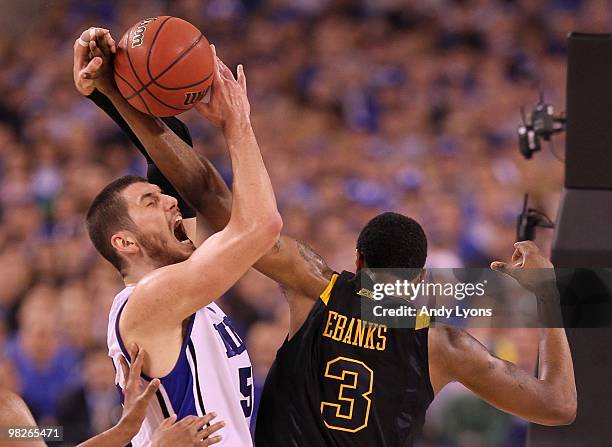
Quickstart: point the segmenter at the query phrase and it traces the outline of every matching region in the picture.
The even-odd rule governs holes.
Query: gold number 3
[[[327,363],[324,377],[330,380],[338,386],[337,402],[321,402],[321,413],[326,426],[331,429],[354,433],[368,426],[371,400],[368,396],[372,393],[374,372],[364,363],[354,359],[343,357],[338,357]]]

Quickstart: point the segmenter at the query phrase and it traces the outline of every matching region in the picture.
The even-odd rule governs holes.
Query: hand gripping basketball
[[[195,107],[197,111],[214,125],[226,129],[231,126],[242,125],[250,125],[250,106],[247,94],[247,85],[246,76],[242,65],[238,65],[237,71],[238,75],[237,80],[234,76],[232,72],[216,55],[215,45],[211,46],[214,57],[214,79],[212,87],[211,97],[209,103],[199,102]]]
[[[102,57],[96,56],[92,50],[97,48],[103,43],[105,48],[108,48],[111,53],[116,53],[116,45],[114,40],[110,34],[109,30],[99,27],[91,27],[86,30],[75,40],[74,47],[74,51],[73,74],[75,86],[81,95],[89,96],[96,88],[95,81],[99,74],[103,61]]]
[[[192,108],[207,95],[213,79],[213,56],[207,39],[197,27],[182,19],[170,16],[161,16],[143,19],[131,27],[118,42],[117,51],[114,61],[114,76],[118,89],[127,102],[141,112],[156,116],[170,116],[179,114]]]

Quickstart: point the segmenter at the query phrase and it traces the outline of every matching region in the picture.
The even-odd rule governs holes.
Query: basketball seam
[[[134,89],[134,95],[133,95],[125,99],[129,99],[136,94],[140,94],[141,92],[147,90],[148,92],[148,86],[155,85],[164,90],[174,91],[175,90],[180,90],[196,86],[205,82],[212,77],[214,73],[210,73],[207,77],[195,83],[183,86],[175,87],[170,87],[164,86],[156,82],[157,78],[156,78],[144,85],[138,90]]]
[[[170,105],[166,103],[153,94],[152,92],[147,89],[146,89],[141,93],[147,93],[154,99],[159,103],[168,108],[183,112],[191,109],[191,107],[185,108],[178,108]],[[155,116],[153,113],[150,114]],[[139,96],[141,96],[140,93]]]
[[[205,82],[213,76],[213,75],[212,71],[210,74],[203,79],[195,83],[183,86],[175,87],[168,87],[160,84],[155,81],[159,78],[156,78],[153,82],[153,84],[164,90],[174,91],[175,90],[180,90],[188,88],[194,87]]]
[[[142,86],[139,90],[135,90],[135,94],[139,94],[146,89],[148,92],[148,87],[154,84],[160,88],[166,90],[179,90],[188,88],[193,87],[205,82],[212,77],[214,73],[212,72],[207,76],[203,79],[192,84],[176,87],[172,87],[164,86],[156,81],[161,77],[193,49],[201,40],[201,38],[205,35],[201,34],[197,40],[193,43],[191,47],[186,50],[172,63],[157,76],[152,78],[148,65],[148,60],[150,56],[151,52],[150,50],[147,59],[147,71],[150,78],[150,81],[145,84],[141,82]]]
[[[154,99],[159,103],[168,108],[179,111],[186,111],[191,109],[191,107],[183,108],[177,108],[166,103],[159,98],[153,93],[146,88],[155,82],[152,80],[146,84],[141,80],[133,65],[129,51],[129,37],[132,33],[128,33],[126,40],[126,53],[131,70],[139,83],[143,86],[137,90],[132,86],[130,86],[135,93],[124,99],[128,100],[132,99],[136,94],[144,104],[149,114],[154,115],[147,105],[145,100],[141,96],[141,92],[146,91]],[[175,17],[167,17],[160,25],[156,32],[151,48],[149,50],[149,56],[154,42],[161,29],[168,21]],[[195,43],[181,55],[180,55],[178,59],[182,58],[182,55],[187,53],[200,41],[203,36],[201,33]],[[212,73],[206,79],[194,84],[196,85],[203,82],[212,75]],[[149,67],[147,62],[147,71],[150,77]],[[125,80],[121,75],[120,77]]]
[[[189,52],[199,44],[204,36],[201,32],[197,39],[193,41],[191,45],[186,49],[172,62],[156,76],[153,76],[150,67],[150,60],[161,26],[157,31],[151,44],[147,57],[146,69],[151,80],[145,87],[145,88],[152,84],[152,83],[163,89],[170,90],[177,90],[192,87],[204,82],[212,76],[212,72],[205,78],[202,80],[188,85],[177,87],[168,87],[155,82],[165,74],[185,57],[189,54]]]
[[[170,17],[162,23],[158,28],[155,33],[151,42],[151,45],[148,50],[147,55],[145,67],[149,76],[150,80],[147,84],[142,86],[145,90],[153,81],[153,77],[149,67],[151,54],[154,48],[157,39],[159,35],[161,30],[166,23],[174,17]]]
[[[126,40],[126,53],[131,69],[139,83],[143,86],[145,85],[143,81],[140,78],[136,70],[135,69],[131,59],[129,50],[130,46],[129,43],[131,32],[129,32],[127,37]],[[167,21],[173,17],[168,17],[161,23],[158,29],[158,31],[162,28]],[[133,30],[134,26],[133,28],[132,26],[132,32]],[[131,98],[127,98],[125,99],[129,99]]]
[[[126,83],[128,87],[134,91],[136,91],[136,90],[127,79],[126,79],[117,71],[115,71],[115,73],[122,81]],[[139,93],[136,96],[143,104],[149,114],[153,115],[147,104],[144,100]],[[133,95],[129,98],[133,98],[134,96]]]
[[[186,111],[191,109],[191,107],[183,108],[181,108],[175,107],[166,103],[159,98],[149,90],[147,89],[146,89],[142,92],[146,92],[149,94],[161,104],[169,108],[179,111]]]

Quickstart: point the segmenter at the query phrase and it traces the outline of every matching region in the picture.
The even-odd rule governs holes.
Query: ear
[[[140,250],[135,238],[131,233],[122,231],[113,235],[111,238],[111,246],[115,249],[121,254],[127,255],[131,254],[136,253]]]
[[[365,267],[365,262],[364,257],[360,251],[356,249],[356,269],[359,270]]]

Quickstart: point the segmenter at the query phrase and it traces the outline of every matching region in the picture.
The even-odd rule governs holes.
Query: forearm
[[[147,155],[144,147],[129,125],[117,110],[113,103],[107,96],[96,89],[91,94],[86,97],[92,101],[92,102],[109,116],[122,130],[136,146],[143,155],[147,158],[148,163],[150,159]]]
[[[530,421],[542,423],[543,410],[547,409],[546,402],[547,394],[540,380],[516,365],[491,354],[485,346],[465,331],[454,327],[440,326],[429,331],[430,376],[439,378],[437,392],[448,382],[457,381],[497,408],[516,415]]]
[[[561,404],[566,403],[576,405],[576,391],[572,357],[561,315],[559,294],[553,276],[541,287],[536,292],[538,311],[543,326],[541,333],[539,347],[539,379],[550,387],[550,395],[559,400]]]
[[[151,159],[182,197],[192,205],[214,231],[220,231],[226,226],[230,218],[232,209],[232,193],[219,173],[210,160],[198,154],[160,120],[141,113],[133,108],[119,95],[110,95],[109,104],[114,105]],[[314,299],[323,289],[332,272],[321,258],[304,244],[284,235],[272,249],[254,265],[257,270],[283,285],[290,288],[298,286],[298,292]],[[256,141],[249,123],[241,128],[226,129],[228,145],[237,154],[242,153],[244,147],[259,151]],[[264,164],[259,155],[257,163]],[[103,104],[97,104],[108,113]],[[306,280],[295,281],[307,275]],[[306,260],[305,264],[299,263]]]
[[[513,414],[528,421],[544,425],[555,425],[559,422],[555,418],[555,412],[551,398],[551,389],[547,384],[513,363],[493,356],[488,363],[488,367],[492,372],[491,377],[483,371],[461,381],[467,388],[473,391],[479,396],[500,410]]]
[[[556,284],[554,275],[549,278],[545,279],[541,285],[537,288],[535,293],[537,304],[537,310],[540,321],[543,328],[559,328],[563,327],[563,322],[560,304],[560,296]],[[549,274],[542,269],[542,275]]]
[[[196,152],[160,119],[142,113],[131,107],[118,92],[114,91],[108,95],[108,99],[116,108],[138,140],[150,158],[181,196],[186,201],[201,214],[205,213],[212,226],[222,228],[227,222],[231,200],[231,195],[227,186],[217,171],[208,160],[199,157]]]
[[[573,364],[571,353],[564,328],[546,328],[541,330],[541,337],[539,345],[539,364],[538,373],[539,379],[549,387],[549,397],[554,400],[560,405],[573,406],[575,411],[577,402],[577,398]]]
[[[494,393],[496,406],[530,421],[545,425],[557,425],[571,423],[575,417],[577,400],[572,359],[564,329],[560,328],[546,328],[541,330],[541,336],[539,346],[539,359],[538,378],[534,377],[526,371],[508,361],[503,361],[504,372],[510,379],[508,385],[500,388]]]
[[[245,224],[256,226],[273,220],[280,221],[272,185],[261,155],[259,147],[252,128],[248,118],[241,118],[224,127],[224,135],[232,163],[233,179],[233,195],[231,215],[229,224],[235,223],[241,225]]]
[[[430,376],[436,380],[431,382],[438,391],[448,382],[458,381],[497,408],[533,422],[545,425],[557,425],[571,423],[575,416],[576,398],[572,364],[563,329],[544,329],[540,344],[540,357],[541,365],[539,378],[512,363],[494,356],[479,342],[464,331],[456,328],[442,326],[429,330]]]
[[[108,430],[78,445],[77,447],[122,447],[128,444],[135,435],[134,431],[129,430],[122,426],[120,421],[120,423]]]

